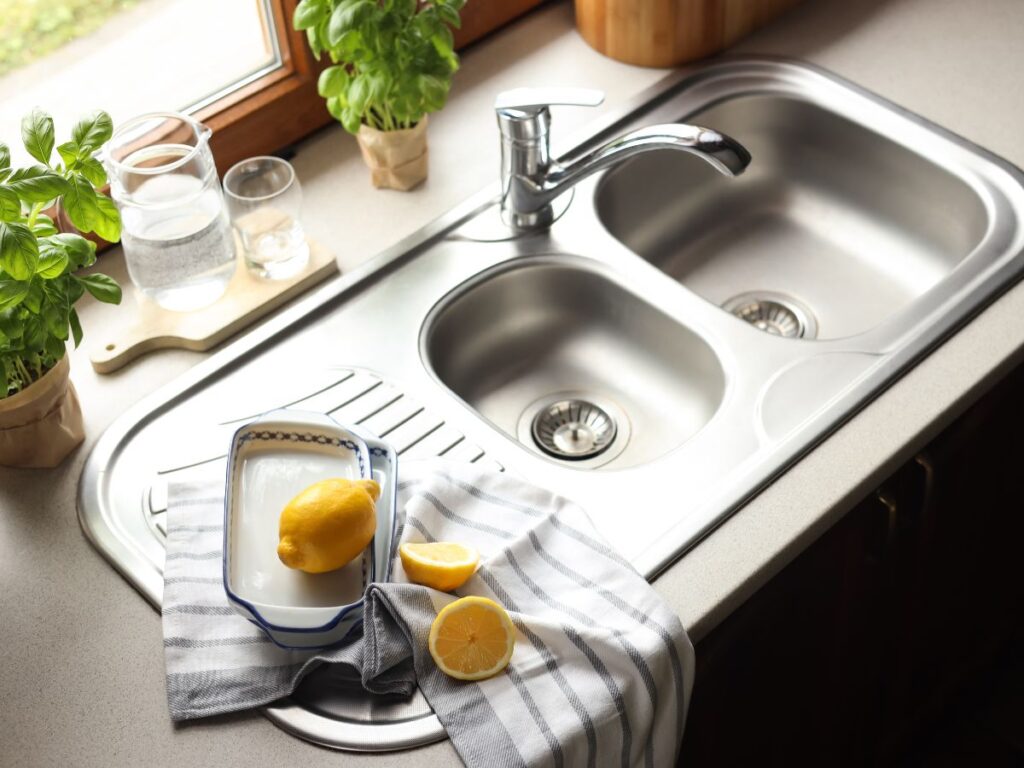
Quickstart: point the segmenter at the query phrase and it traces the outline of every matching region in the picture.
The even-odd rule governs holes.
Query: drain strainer
[[[762,331],[774,335],[787,338],[816,338],[817,326],[813,315],[808,309],[791,297],[782,294],[770,292],[749,292],[737,296],[722,304],[723,308]]]
[[[611,445],[616,435],[616,424],[609,414],[595,403],[580,399],[564,399],[552,403],[538,412],[532,422],[532,433],[535,443],[546,453],[559,459],[580,460],[598,456]]]

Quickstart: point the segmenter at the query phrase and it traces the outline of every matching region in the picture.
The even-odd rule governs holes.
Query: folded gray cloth
[[[644,579],[602,540],[581,508],[569,501],[500,473],[482,471],[467,464],[410,465],[403,466],[398,500],[403,520],[398,541],[459,541],[477,546],[483,558],[478,573],[453,595],[408,583],[396,557],[392,583],[371,585],[367,591],[363,635],[343,647],[319,652],[285,651],[273,645],[260,630],[237,614],[226,600],[221,580],[222,488],[207,482],[171,487],[163,615],[169,705],[172,719],[181,720],[259,706],[291,693],[306,673],[324,662],[351,666],[371,692],[410,694],[418,683],[463,760],[469,766],[658,766],[674,764],[682,735],[694,668],[693,649],[678,619]],[[507,609],[517,630],[516,650],[505,672],[482,682],[459,682],[438,671],[427,649],[428,630],[439,609],[462,595],[491,597]]]

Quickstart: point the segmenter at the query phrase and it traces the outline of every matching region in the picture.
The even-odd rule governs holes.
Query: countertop
[[[457,765],[459,760],[447,742],[404,753],[369,755],[338,753],[292,738],[253,712],[174,727],[167,716],[159,615],[91,547],[79,529],[75,508],[76,484],[90,446],[125,408],[198,362],[204,355],[177,351],[155,353],[110,376],[95,375],[88,362],[88,340],[119,319],[116,308],[87,303],[81,311],[87,344],[72,354],[72,375],[85,409],[87,440],[61,467],[46,471],[0,469],[0,739],[0,765],[38,766],[183,765]],[[654,583],[698,640],[1024,356],[1024,286],[1019,283],[742,509]],[[571,3],[550,4],[467,51],[448,107],[430,120],[431,174],[428,183],[412,194],[372,191],[353,139],[334,126],[300,144],[294,161],[306,193],[305,223],[310,234],[336,252],[341,268],[349,270],[495,180],[499,161],[491,105],[495,93],[508,86],[552,83],[603,88],[609,96],[600,110],[560,109],[555,118],[562,138],[659,80],[666,72],[623,65],[597,55],[574,33]],[[786,55],[823,66],[1024,167],[1024,96],[1018,76],[1024,65],[1024,6],[1017,0],[987,0],[973,5],[954,0],[811,0],[739,44],[734,52]],[[104,269],[124,278],[119,256],[104,257]]]

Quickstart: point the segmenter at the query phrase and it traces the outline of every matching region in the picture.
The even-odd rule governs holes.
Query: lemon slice
[[[449,542],[435,542],[431,543],[405,543],[400,546],[399,552],[405,572],[410,581],[444,591],[451,591],[463,585],[475,572],[479,563],[479,553],[471,546]]]
[[[430,654],[441,671],[454,678],[471,681],[486,679],[502,671],[508,664],[515,646],[515,629],[508,614],[502,606],[490,599],[475,596],[461,598],[446,606],[439,612],[431,627],[428,643]]]

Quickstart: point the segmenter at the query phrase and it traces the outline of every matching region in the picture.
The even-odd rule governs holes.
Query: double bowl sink
[[[670,77],[627,113],[596,130],[587,147],[631,128],[662,122],[694,122],[726,133],[747,147],[753,159],[745,175],[729,179],[692,156],[664,151],[645,154],[579,184],[548,232],[515,235],[500,222],[492,191],[484,192],[355,274],[345,276],[243,338],[126,413],[99,441],[84,469],[78,500],[82,525],[93,542],[154,604],[160,601],[166,483],[182,473],[218,471],[234,423],[280,406],[316,408],[361,422],[397,445],[403,461],[437,455],[490,464],[571,497],[589,510],[596,526],[641,572],[653,577],[906,369],[1017,279],[1024,264],[1024,175],[1010,164],[846,82],[797,62],[736,58]],[[372,701],[324,672],[266,714],[292,732],[323,744],[354,749],[395,749],[439,739],[444,733],[424,702]]]

